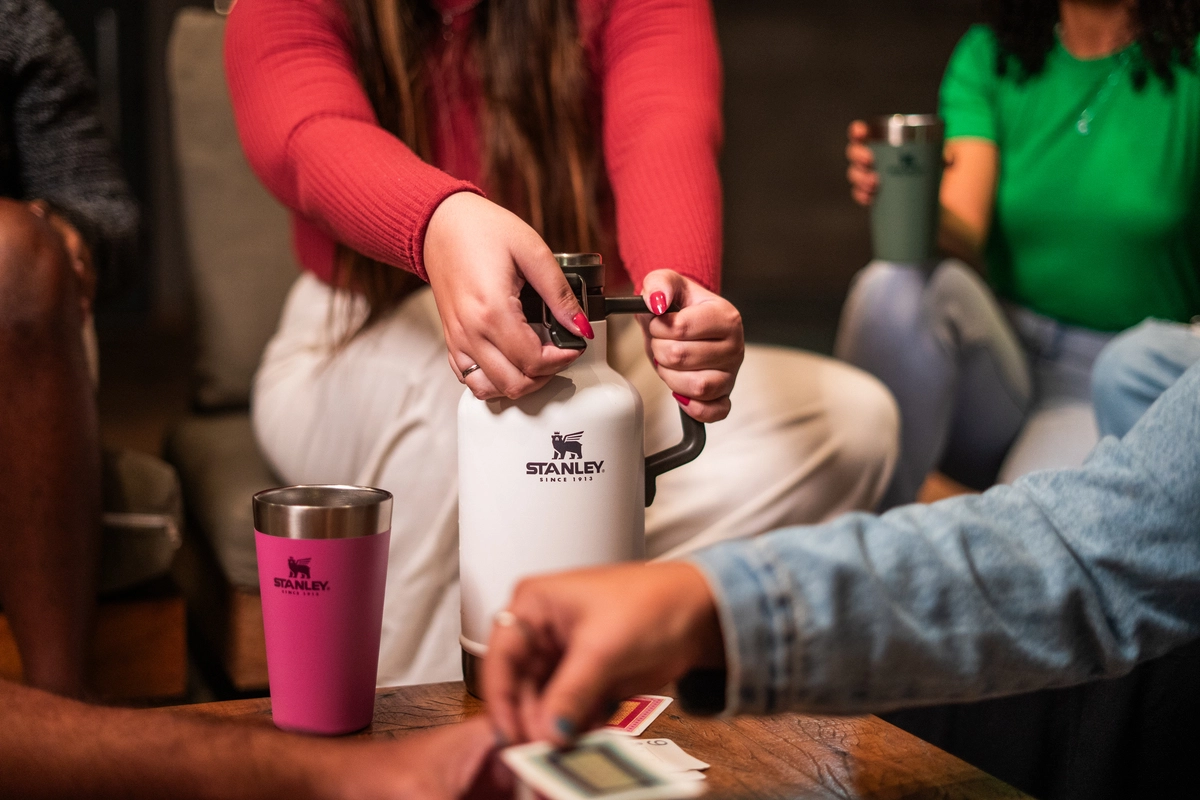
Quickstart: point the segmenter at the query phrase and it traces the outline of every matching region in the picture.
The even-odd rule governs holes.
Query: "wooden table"
[[[649,728],[643,736],[670,738],[688,752],[712,765],[707,772],[709,796],[769,798],[877,798],[915,800],[922,798],[1025,798],[1022,793],[943,751],[875,717],[828,717],[787,714],[770,717],[724,720],[690,717],[672,704]],[[482,711],[482,704],[467,693],[460,682],[379,690],[373,725],[360,736],[397,737],[413,731],[458,722]],[[248,724],[271,726],[269,699],[253,699],[179,707],[175,711],[241,720]]]

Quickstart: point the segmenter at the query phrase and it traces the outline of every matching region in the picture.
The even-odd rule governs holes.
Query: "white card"
[[[663,767],[669,771],[675,773],[707,769],[710,765],[690,755],[670,739],[663,738],[635,739],[633,743],[662,763]]]
[[[545,742],[514,746],[502,751],[501,758],[523,783],[550,800],[673,800],[697,796],[705,791],[703,782],[665,770],[661,761],[649,755],[631,739],[603,732],[596,732],[580,738],[571,749],[560,750]]]

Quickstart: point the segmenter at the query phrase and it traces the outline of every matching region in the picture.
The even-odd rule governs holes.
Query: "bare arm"
[[[961,259],[984,272],[983,254],[988,234],[996,193],[999,158],[997,146],[988,140],[973,138],[957,138],[949,141],[945,146],[946,166],[940,192],[942,214],[938,245],[944,253]]]
[[[983,252],[987,239],[995,197],[999,164],[999,154],[995,143],[985,139],[964,137],[950,140],[945,147],[946,166],[940,193],[942,212],[939,246],[943,253],[963,260],[980,270],[984,271]],[[878,177],[874,167],[873,155],[866,144],[867,124],[856,120],[849,128],[847,154],[849,165],[847,173],[853,198],[862,205],[869,207],[878,188]]]
[[[178,800],[285,798],[354,798],[360,800],[415,797],[448,798],[464,794],[494,744],[493,732],[484,718],[391,742],[332,741],[284,734],[269,728],[218,722],[175,713],[94,707],[0,680],[0,793],[0,797],[43,798],[174,798]]]

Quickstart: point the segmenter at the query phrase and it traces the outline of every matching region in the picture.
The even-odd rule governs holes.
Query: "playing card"
[[[697,796],[704,791],[703,783],[676,773],[667,772],[658,761],[628,740],[601,731],[580,738],[572,748],[560,750],[547,743],[536,743],[506,748],[500,757],[529,788],[551,800],[670,800]]]
[[[637,737],[653,722],[672,701],[671,697],[650,695],[635,695],[621,703],[603,730]]]
[[[637,746],[660,762],[667,771],[675,773],[707,769],[710,765],[688,754],[672,740],[664,738],[634,739],[633,744]]]

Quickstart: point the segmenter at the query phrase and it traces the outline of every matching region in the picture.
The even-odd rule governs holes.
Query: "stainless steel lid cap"
[[[393,499],[389,492],[377,488],[341,485],[302,485],[265,490],[253,496],[254,529],[268,535],[296,539],[336,539],[361,537],[385,532],[390,529]]]
[[[940,141],[944,135],[944,123],[939,116],[932,114],[894,114],[873,119],[869,124],[869,138],[874,141],[883,141],[890,145],[896,146],[909,142],[923,142]]]

